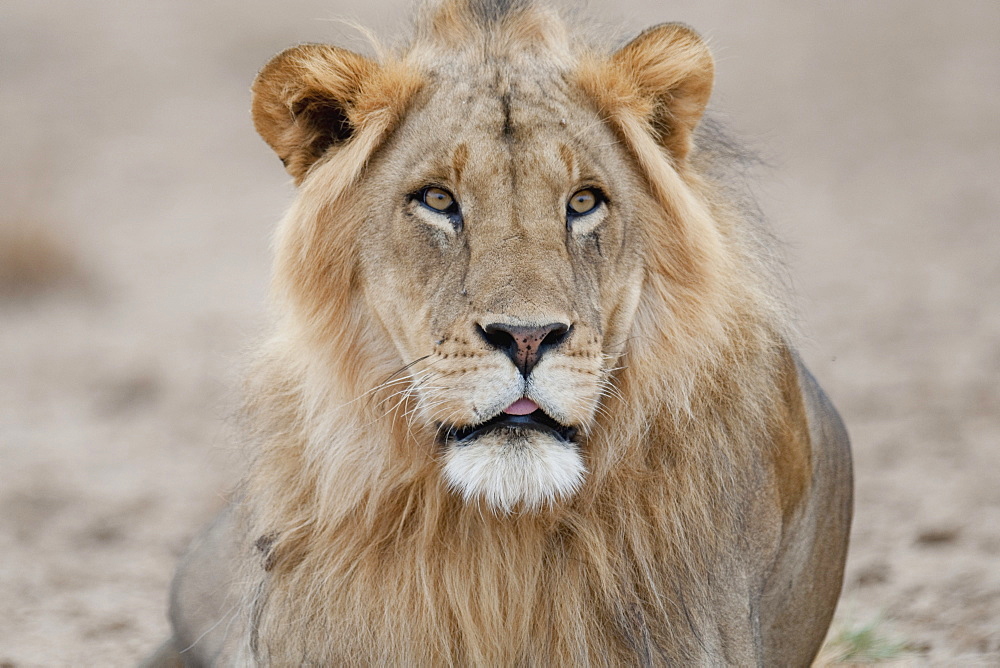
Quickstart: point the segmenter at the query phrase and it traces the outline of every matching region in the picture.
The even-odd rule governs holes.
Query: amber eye
[[[601,201],[598,191],[591,189],[583,189],[573,194],[567,204],[567,213],[571,215],[582,215],[587,214],[593,211]]]
[[[428,187],[422,191],[422,195],[421,200],[424,205],[435,211],[446,213],[450,212],[456,203],[451,193],[441,188],[435,187]]]

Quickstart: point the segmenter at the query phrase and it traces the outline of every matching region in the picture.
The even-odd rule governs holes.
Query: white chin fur
[[[508,513],[519,507],[527,511],[572,496],[582,483],[586,470],[582,459],[576,447],[558,442],[553,438],[540,435],[518,436],[510,439],[502,438],[495,434],[488,434],[466,445],[449,444],[444,461],[444,475],[448,483],[468,501],[481,499],[498,511]]]

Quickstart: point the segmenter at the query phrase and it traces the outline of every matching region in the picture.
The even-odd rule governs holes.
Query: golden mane
[[[713,564],[733,561],[754,496],[731,493],[753,488],[762,462],[775,460],[786,476],[778,492],[783,508],[792,508],[807,487],[807,456],[781,458],[772,451],[773,436],[801,406],[781,379],[795,363],[788,351],[789,321],[762,243],[712,176],[711,149],[696,143],[667,154],[657,142],[649,98],[622,61],[571,46],[564,25],[553,13],[522,2],[448,2],[425,12],[414,43],[396,54],[383,55],[377,72],[351,91],[352,139],[302,170],[300,193],[279,228],[274,290],[281,320],[276,334],[262,350],[248,389],[248,415],[255,437],[255,455],[240,494],[260,554],[251,567],[267,569],[268,581],[251,595],[253,649],[264,663],[296,662],[295,648],[314,647],[310,662],[351,664],[372,659],[400,665],[511,665],[529,662],[526,647],[544,647],[554,664],[575,665],[692,660],[698,653],[689,633],[710,623],[697,603],[718,596],[707,577]],[[509,517],[464,501],[448,489],[440,473],[434,429],[407,418],[414,408],[396,351],[358,296],[358,235],[363,233],[364,203],[351,196],[369,164],[426,84],[421,66],[435,51],[483,48],[511,57],[525,47],[561,63],[626,145],[658,207],[645,213],[648,265],[631,334],[620,345],[623,362],[604,398],[584,456],[589,474],[579,494],[565,503]],[[286,638],[306,618],[315,637]],[[330,86],[328,73],[315,71],[310,86]],[[649,619],[674,620],[668,625],[649,625]]]

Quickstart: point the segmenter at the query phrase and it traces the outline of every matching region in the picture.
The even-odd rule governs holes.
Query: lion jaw
[[[518,432],[506,438],[497,433],[484,435],[467,444],[449,443],[444,454],[443,473],[448,484],[468,502],[482,500],[496,512],[507,514],[517,510],[532,511],[573,496],[583,482],[586,470],[579,448],[571,443],[564,443],[550,436],[529,432]]]

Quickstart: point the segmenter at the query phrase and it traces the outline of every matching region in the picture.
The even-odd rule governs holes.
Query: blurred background
[[[130,665],[167,636],[166,589],[177,558],[196,530],[221,506],[239,468],[234,423],[244,351],[265,331],[270,234],[293,193],[288,176],[250,125],[248,87],[257,70],[276,52],[299,41],[327,41],[364,51],[366,41],[334,18],[353,18],[390,40],[405,33],[411,7],[402,2],[92,0],[88,2],[5,0],[0,4],[0,513],[0,666]],[[1000,664],[1000,54],[1000,4],[989,0],[948,3],[912,0],[821,3],[619,0],[604,6],[594,1],[584,11],[632,31],[667,20],[685,21],[703,33],[715,48],[718,77],[712,108],[767,163],[755,180],[761,205],[784,244],[805,334],[802,352],[842,412],[854,441],[857,484],[855,531],[836,632],[842,641],[909,662]]]

